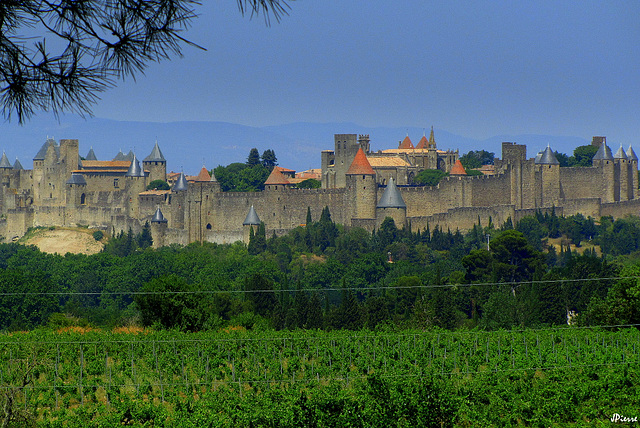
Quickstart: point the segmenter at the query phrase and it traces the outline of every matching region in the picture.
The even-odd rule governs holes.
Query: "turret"
[[[629,199],[638,199],[638,158],[631,146],[630,145],[626,153],[629,161],[628,167],[629,171],[629,182],[628,191]]]
[[[253,234],[257,233],[259,226],[261,222],[255,210],[253,204],[249,210],[245,219],[243,223],[243,243],[248,244],[251,233],[251,229],[253,229]]]
[[[166,181],[166,160],[163,155],[158,145],[158,142],[156,141],[151,153],[143,160],[143,168],[149,171],[149,181],[160,180]]]
[[[158,207],[151,221],[151,229],[153,244],[153,248],[157,249],[164,246],[165,237],[168,226],[168,222],[161,211],[160,207]]]
[[[395,184],[393,178],[390,178],[387,186],[376,208],[376,224],[378,229],[386,217],[389,217],[393,219],[396,227],[401,228],[406,225],[406,211],[407,207],[398,188]]]
[[[74,208],[80,205],[86,205],[87,202],[86,197],[86,187],[87,183],[83,175],[79,173],[72,173],[69,179],[65,182],[67,189],[66,202],[68,207],[73,209],[69,212],[72,213]]]
[[[347,188],[346,201],[350,218],[363,219],[372,219],[376,218],[377,187],[375,172],[371,166],[363,150],[359,149],[345,175]]]
[[[612,153],[604,140],[592,160],[592,166],[600,168],[601,174],[601,186],[602,192],[601,197],[601,201],[605,203],[616,201],[615,194],[615,171],[616,169]]]
[[[138,218],[139,210],[139,194],[145,190],[146,186],[145,174],[134,153],[128,170],[125,174],[125,181],[126,191],[129,197],[128,204],[128,215],[133,218]]]
[[[616,201],[622,201],[630,199],[629,196],[629,160],[621,144],[614,156],[615,171],[614,174],[615,185],[614,190],[614,197]]]
[[[187,204],[187,199],[188,183],[184,174],[181,171],[180,175],[171,190],[171,206],[172,204],[171,212],[172,228],[181,229],[185,227],[185,213],[188,209]]]
[[[542,182],[540,205],[546,207],[556,206],[559,204],[560,196],[560,164],[549,145],[545,149],[536,160],[535,163],[538,167],[541,174]]]
[[[9,186],[10,179],[9,175],[12,169],[12,166],[9,161],[5,152],[4,151],[0,161],[0,174],[1,182],[3,186]]]

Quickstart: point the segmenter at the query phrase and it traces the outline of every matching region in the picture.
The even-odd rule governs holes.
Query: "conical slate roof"
[[[85,160],[93,161],[97,161],[98,160],[92,147],[91,147],[88,153],[85,158]]]
[[[393,178],[390,178],[387,186],[376,208],[406,208],[406,205],[404,201],[400,192],[394,182]]]
[[[133,161],[135,155],[131,149],[125,156],[123,160]]]
[[[186,191],[188,187],[188,183],[184,174],[184,173],[181,172],[179,177],[172,189],[172,191],[176,192],[179,191]]]
[[[134,154],[129,168],[126,174],[125,173],[125,177],[144,177],[144,172],[140,166],[139,162]]]
[[[243,223],[243,225],[260,225],[261,222],[255,210],[253,204],[250,208],[248,213]]]
[[[145,158],[144,158],[143,162],[166,162],[166,160],[163,155],[158,145],[157,141],[156,141],[151,153]]]
[[[400,142],[399,149],[411,149],[415,148],[408,135],[407,135],[401,143]]]
[[[36,155],[33,159],[34,160],[44,160],[49,146],[53,147],[55,151],[57,156],[59,157],[60,152],[59,151],[59,146],[55,140],[51,138],[47,138],[46,142],[45,142]]]
[[[165,223],[169,222],[167,220],[162,213],[159,207],[158,207],[151,221],[153,223]]]
[[[540,159],[536,162],[537,164],[552,165],[559,165],[559,162],[556,157],[550,146],[547,146],[543,152],[542,151]]]
[[[5,152],[3,152],[3,154],[1,158],[0,159],[0,168],[12,168],[12,166],[9,161],[7,157]]]
[[[125,154],[120,150],[117,155],[113,158],[113,161],[123,161],[127,160]]]
[[[17,157],[16,160],[14,163],[12,168],[15,170],[22,170],[24,169],[22,165],[18,159]]]
[[[461,159],[457,159],[449,173],[451,174],[449,175],[456,175],[460,176],[463,175],[467,175],[466,171],[460,160]]]
[[[622,144],[614,156],[614,159],[628,159],[628,158],[624,150]]]
[[[637,161],[638,159],[638,158],[633,149],[632,146],[629,146],[629,148],[626,153],[628,159],[634,161],[634,160]]]
[[[535,158],[534,163],[537,164],[539,163],[542,157],[542,152],[538,152]]]
[[[355,156],[353,161],[348,170],[345,174],[352,175],[375,175],[375,172],[371,166],[362,148],[359,148]]]
[[[593,158],[593,160],[613,160],[613,158],[611,150],[606,144],[607,143],[603,143],[600,147],[596,153]]]
[[[83,175],[78,173],[72,173],[72,174],[69,180],[67,180],[66,184],[77,185],[85,185],[87,184],[85,179]]]

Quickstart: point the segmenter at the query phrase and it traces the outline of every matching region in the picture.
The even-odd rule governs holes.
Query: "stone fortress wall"
[[[378,228],[386,216],[392,217],[399,227],[406,226],[416,230],[439,225],[442,229],[467,230],[478,222],[500,224],[510,217],[515,221],[538,210],[548,211],[554,208],[558,214],[570,215],[578,213],[597,218],[604,214],[619,217],[640,212],[637,171],[638,161],[632,149],[618,151],[614,157],[603,139],[591,168],[561,168],[549,147],[535,158],[527,158],[526,146],[513,143],[502,143],[502,158],[495,160],[495,175],[478,176],[452,175],[441,180],[437,187],[411,185],[414,176],[425,164],[453,172],[457,152],[436,150],[433,138],[420,149],[402,147],[388,151],[370,152],[368,135],[338,134],[334,138],[335,149],[321,152],[323,187],[319,189],[297,189],[276,169],[268,179],[262,192],[222,192],[219,183],[205,171],[188,180],[183,175],[169,191],[146,190],[146,186],[154,179],[166,179],[166,163],[157,144],[150,155],[141,162],[136,157],[110,161],[80,160],[78,140],[47,140],[34,158],[32,170],[11,166],[4,156],[0,161],[0,234],[6,242],[23,235],[30,226],[90,226],[113,234],[130,229],[138,233],[146,222],[151,222],[155,245],[182,244],[205,241],[223,243],[247,240],[250,223],[246,223],[251,207],[266,227],[268,236],[273,233],[282,234],[305,223],[308,207],[316,221],[325,206],[329,207],[333,220],[348,227]]]

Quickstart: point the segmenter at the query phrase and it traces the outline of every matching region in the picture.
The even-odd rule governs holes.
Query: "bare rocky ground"
[[[82,228],[56,228],[52,230],[47,228],[30,231],[28,235],[20,239],[19,242],[25,245],[36,245],[42,252],[63,254],[70,253],[94,254],[101,251],[104,246],[102,242],[96,241],[93,237],[94,230]]]

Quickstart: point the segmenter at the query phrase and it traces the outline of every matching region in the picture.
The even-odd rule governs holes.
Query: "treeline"
[[[389,217],[373,234],[358,228],[346,229],[332,221],[328,207],[318,214],[308,210],[306,224],[283,236],[266,236],[264,225],[254,231],[249,245],[192,244],[185,247],[174,245],[153,251],[147,227],[137,236],[129,232],[110,239],[103,253],[92,255],[51,255],[17,244],[0,244],[0,330],[30,329],[47,323],[80,322],[103,326],[136,324],[195,331],[238,325],[248,328],[293,329],[431,328],[514,328],[566,324],[569,311],[577,314],[576,321],[585,325],[640,323],[640,293],[636,252],[640,246],[640,218],[594,220],[580,215],[563,218],[553,212],[526,217],[514,226],[510,220],[499,226],[478,224],[467,234],[435,227],[414,231],[397,227]],[[578,247],[588,241],[588,249]]]

